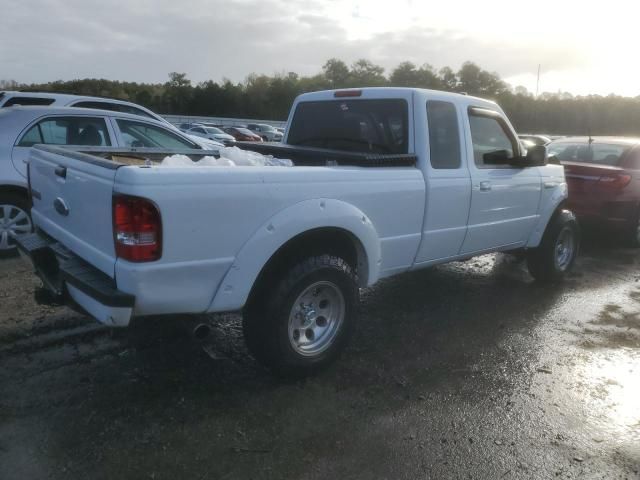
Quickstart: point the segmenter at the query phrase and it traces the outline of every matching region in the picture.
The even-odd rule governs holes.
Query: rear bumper
[[[40,233],[35,233],[17,239],[18,250],[23,258],[30,263],[48,291],[52,294],[52,299],[58,303],[75,303],[81,307],[100,322],[112,326],[127,326],[130,321],[135,303],[135,296],[119,291],[116,287],[114,280],[72,253],[55,241]]]

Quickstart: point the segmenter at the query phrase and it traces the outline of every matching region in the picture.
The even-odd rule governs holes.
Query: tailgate
[[[33,202],[32,215],[35,225],[79,256],[112,278],[114,274],[115,254],[112,225],[112,199],[114,179],[119,164],[93,156],[71,151],[58,147],[39,145],[31,150],[29,166],[29,179]]]

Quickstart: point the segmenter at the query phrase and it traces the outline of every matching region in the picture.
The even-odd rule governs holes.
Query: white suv
[[[165,119],[146,108],[130,102],[106,98],[68,94],[37,92],[0,91],[0,108],[4,108],[14,106],[65,106],[83,108],[88,108],[106,110],[132,114],[154,119],[170,125]]]

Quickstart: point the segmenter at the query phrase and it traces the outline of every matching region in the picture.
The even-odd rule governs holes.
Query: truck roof
[[[366,87],[362,88],[350,88],[327,90],[301,94],[296,101],[317,101],[341,98],[347,99],[366,98],[383,98],[406,97],[408,93],[411,93],[429,98],[437,98],[443,100],[447,100],[457,104],[481,106],[485,106],[495,109],[500,109],[496,102],[489,100],[464,94],[437,90],[406,87]],[[352,91],[360,91],[362,95],[340,97],[336,96],[336,92],[349,92]]]

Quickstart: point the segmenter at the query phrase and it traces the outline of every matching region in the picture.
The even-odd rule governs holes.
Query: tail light
[[[630,182],[632,177],[627,174],[613,174],[611,175],[604,175],[598,179],[598,186],[600,186],[607,189],[611,189],[615,190],[622,189],[627,186]]]
[[[133,262],[146,262],[158,260],[162,254],[162,227],[160,213],[155,204],[149,200],[143,198],[125,195],[114,195],[113,200],[113,224],[115,249],[117,257]]]

